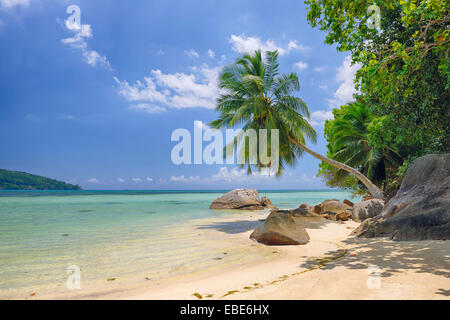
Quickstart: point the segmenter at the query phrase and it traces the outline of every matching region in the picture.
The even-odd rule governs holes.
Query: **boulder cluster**
[[[450,239],[450,154],[423,156],[415,160],[408,169],[397,194],[386,203],[382,199],[366,198],[357,204],[347,200],[330,199],[314,206],[302,203],[298,208],[289,210],[278,210],[266,196],[260,199],[257,190],[239,189],[231,191],[211,203],[210,209],[237,209],[254,210],[273,209],[263,223],[255,229],[250,238],[261,243],[269,245],[301,245],[309,242],[309,236],[305,229],[305,225],[312,221],[322,221],[326,219],[339,222],[350,220],[361,223],[359,227],[352,232],[355,236],[368,238],[377,237],[388,237],[394,240],[443,240]]]

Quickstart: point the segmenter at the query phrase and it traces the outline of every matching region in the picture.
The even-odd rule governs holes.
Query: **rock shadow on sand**
[[[418,273],[424,273],[442,276],[449,278],[450,276],[449,244],[442,241],[404,241],[398,242],[387,239],[380,238],[376,239],[368,239],[350,238],[342,242],[348,249],[345,255],[339,259],[331,260],[322,266],[322,270],[333,269],[339,267],[344,267],[349,270],[366,270],[370,266],[378,266],[381,270],[381,277],[389,277],[397,273],[401,273],[405,270],[412,270]],[[316,267],[321,263],[316,259],[309,259],[298,267],[308,269]],[[325,257],[339,256],[342,248],[325,253]],[[449,295],[449,290],[442,289],[439,293],[445,295]]]
[[[243,220],[238,221],[217,222],[207,225],[200,225],[196,227],[199,229],[212,229],[229,234],[236,234],[245,232],[253,230],[263,223],[259,221]]]

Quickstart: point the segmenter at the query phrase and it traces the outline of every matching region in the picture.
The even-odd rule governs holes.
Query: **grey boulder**
[[[289,212],[284,212],[272,211],[266,219],[263,224],[256,228],[250,236],[250,238],[260,243],[268,245],[303,245],[308,243],[310,238],[304,227],[301,224],[300,219],[299,219]]]
[[[230,209],[253,210],[263,210],[264,208],[261,203],[259,199],[259,194],[257,190],[249,189],[236,189],[227,193],[213,201],[210,206],[210,209]]]
[[[368,200],[357,203],[355,203],[353,207],[352,218],[355,221],[361,221],[361,222],[369,218],[375,217],[381,213],[384,206],[384,201],[380,199],[370,199],[372,200]]]
[[[366,238],[379,237],[388,237],[394,240],[431,240],[450,239],[450,154],[432,154],[416,159],[408,168],[399,190],[395,196],[386,204],[380,215],[366,220],[354,231],[355,235]]]

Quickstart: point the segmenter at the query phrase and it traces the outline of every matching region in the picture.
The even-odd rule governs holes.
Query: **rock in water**
[[[270,200],[270,199],[264,196],[261,199],[261,205],[266,208],[274,209],[278,209],[277,208]]]
[[[211,203],[210,209],[231,209],[254,210],[263,210],[264,208],[261,203],[259,199],[259,194],[257,190],[247,189],[235,189],[218,198]]]
[[[304,227],[300,223],[296,217],[289,213],[281,213],[277,211],[273,211],[266,219],[264,223],[257,228],[250,236],[250,238],[267,245],[300,245],[308,243],[310,238]]]
[[[429,240],[450,239],[450,154],[432,154],[416,159],[408,168],[399,190],[395,196],[387,203],[379,216],[365,220],[354,232],[357,236],[369,238],[374,237],[389,237],[394,240]]]
[[[359,203],[355,203],[353,207],[353,220],[356,221],[361,221],[361,222],[367,219],[367,218],[371,218],[379,215],[382,211],[384,205],[384,201],[380,199],[372,199],[370,200],[364,201]]]

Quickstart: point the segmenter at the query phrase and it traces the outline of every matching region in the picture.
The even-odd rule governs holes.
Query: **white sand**
[[[118,283],[109,292],[85,291],[77,295],[59,295],[47,298],[124,299],[213,299],[450,299],[450,270],[449,266],[450,248],[448,241],[395,242],[385,239],[357,239],[348,235],[358,224],[352,221],[342,223],[327,221],[318,225],[310,225],[306,228],[312,240],[305,246],[265,246],[249,240],[251,230],[236,223],[234,232],[225,233],[215,229],[208,230],[207,236],[249,247],[248,250],[261,249],[265,254],[261,259],[246,263],[193,273],[163,280],[142,282],[138,285],[134,284]],[[240,221],[244,224],[262,217],[250,212],[244,212],[233,218],[223,219],[223,222]],[[371,275],[369,270],[380,271]],[[367,269],[371,266],[376,269]]]

